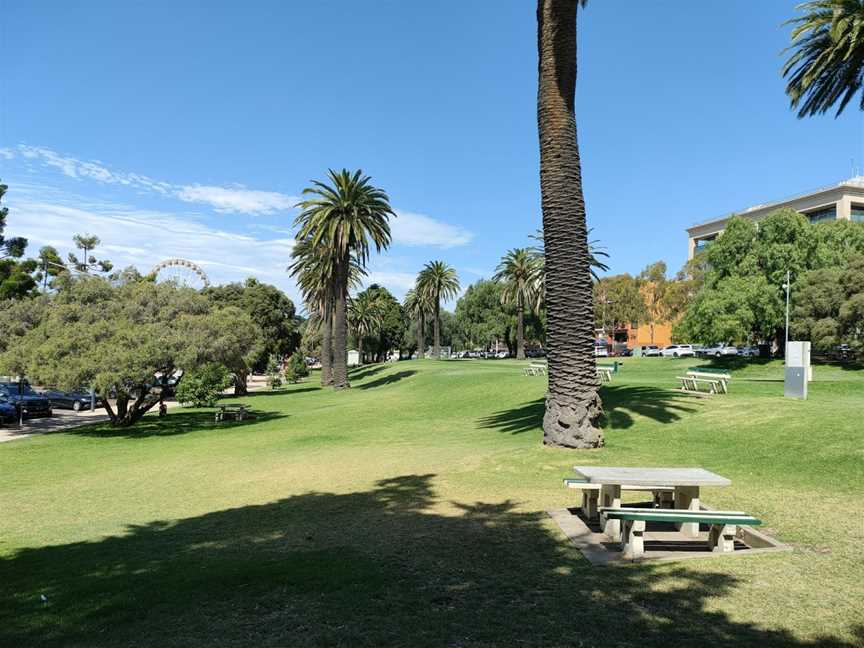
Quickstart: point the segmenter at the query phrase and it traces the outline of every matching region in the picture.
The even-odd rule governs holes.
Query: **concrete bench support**
[[[640,520],[622,520],[623,530],[623,553],[626,558],[638,558],[644,556],[644,535],[646,523]]]
[[[713,524],[710,529],[708,541],[709,548],[714,552],[730,553],[734,551],[734,542],[737,531],[736,525],[723,525]]]
[[[621,485],[603,484],[600,490],[600,504],[602,507],[615,508],[621,508]],[[620,520],[607,518],[607,516],[600,514],[600,523],[603,530],[608,536],[614,540],[619,539],[621,534],[621,525]]]
[[[674,494],[674,508],[695,511],[700,511],[699,486],[676,486]],[[686,536],[694,538],[698,537],[699,531],[699,522],[692,523],[680,523],[678,527],[681,533]]]

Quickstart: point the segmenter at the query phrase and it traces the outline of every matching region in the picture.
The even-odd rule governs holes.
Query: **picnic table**
[[[604,514],[603,509],[621,509],[621,488],[632,487],[666,489],[673,489],[672,501],[674,509],[700,511],[700,487],[705,486],[730,486],[732,481],[702,468],[666,468],[574,466],[574,470],[578,477],[588,485],[594,485],[596,489],[585,494],[594,500],[589,502],[586,514],[590,518],[599,514],[601,525],[607,534],[616,538],[620,536],[620,520]],[[682,534],[689,537],[698,537],[699,529],[699,522],[681,522],[679,528]],[[598,497],[600,503],[599,510],[597,504]]]
[[[247,418],[254,418],[248,406],[243,404],[233,404],[229,405],[220,405],[215,414],[215,422],[218,423],[231,419],[238,421],[242,421]]]
[[[547,366],[543,364],[532,363],[525,367],[523,371],[523,375],[541,375],[545,374],[547,370]]]

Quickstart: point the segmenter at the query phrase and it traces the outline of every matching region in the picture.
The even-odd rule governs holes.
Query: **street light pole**
[[[786,318],[785,329],[784,365],[786,364],[786,357],[788,349],[789,337],[789,314],[790,292],[790,271],[787,269],[786,281],[783,285],[786,292],[786,309],[785,314]]]

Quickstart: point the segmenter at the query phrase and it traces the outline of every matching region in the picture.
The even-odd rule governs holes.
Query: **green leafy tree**
[[[24,255],[28,242],[26,238],[20,237],[5,237],[5,229],[7,224],[8,208],[4,206],[0,206],[0,260],[12,258],[20,258]],[[8,190],[8,185],[0,183],[0,201],[1,203]]]
[[[234,371],[245,362],[260,341],[261,332],[249,316],[235,307],[216,308],[212,302],[195,290],[148,282],[135,282],[117,287],[101,277],[87,277],[71,283],[69,287],[55,294],[27,301],[10,311],[27,324],[18,324],[4,336],[4,350],[0,357],[0,372],[26,375],[34,382],[69,389],[92,384],[106,401],[106,409],[113,425],[132,426],[159,401],[150,391],[156,375],[171,376],[178,370],[192,372],[210,362],[219,363]],[[0,305],[0,321],[10,321],[3,313],[10,308],[8,304]],[[112,406],[109,396],[117,398]]]
[[[844,266],[836,268],[823,268],[807,273],[798,284],[793,294],[793,308],[791,316],[791,330],[796,339],[810,340],[815,350],[823,352],[831,351],[836,345],[847,344],[859,351],[864,351],[864,255],[857,255],[849,258]]]
[[[293,384],[299,382],[304,378],[310,374],[304,358],[300,353],[294,353],[289,360],[285,373],[287,380]]]
[[[299,347],[299,340],[294,303],[280,289],[250,277],[242,283],[233,283],[205,288],[203,293],[217,304],[224,306],[233,305],[247,313],[263,332],[264,341],[257,356],[251,361],[252,369],[256,371],[265,370],[271,356],[286,357]]]
[[[184,374],[177,387],[176,392],[177,401],[183,404],[189,404],[196,407],[213,407],[223,391],[231,385],[231,375],[227,368],[217,363],[207,363],[199,368]]]
[[[329,184],[316,181],[302,192],[307,198],[298,205],[302,210],[294,223],[299,227],[297,238],[326,255],[330,290],[333,302],[333,353],[332,374],[333,386],[337,389],[349,387],[347,372],[347,303],[353,263],[364,269],[370,253],[370,242],[378,252],[390,245],[389,216],[395,216],[386,193],[371,184],[371,179],[359,170],[353,173],[344,169],[340,172],[329,171]]]
[[[272,390],[278,389],[282,384],[282,379],[280,363],[278,357],[274,354],[269,357],[266,369],[267,383],[268,387]]]
[[[512,309],[501,300],[503,289],[500,283],[487,280],[481,280],[469,286],[456,305],[455,315],[456,325],[465,346],[469,348],[488,348],[497,340],[505,340],[509,338],[509,323]]]
[[[798,118],[823,114],[836,106],[838,117],[861,88],[864,81],[864,0],[811,0],[798,5],[801,15],[789,21],[794,27],[791,37],[790,55],[783,68],[783,75],[788,81],[786,92],[790,99],[792,108],[798,108]],[[864,94],[858,106],[864,111]]]
[[[5,237],[5,229],[7,224],[8,208],[0,205],[0,300],[11,299],[19,299],[30,296],[35,292],[36,282],[32,275],[36,270],[36,262],[30,259],[22,261],[17,260],[24,256],[27,245],[27,239],[20,237]],[[0,184],[0,202],[9,188],[4,184]]]
[[[415,327],[417,354],[418,359],[424,359],[426,346],[426,326],[427,318],[433,311],[431,300],[428,294],[415,285],[415,288],[408,290],[404,299],[403,306],[405,312],[415,321]]]
[[[383,361],[392,350],[402,348],[406,331],[410,328],[410,323],[402,306],[396,298],[384,287],[377,284],[372,284],[357,296],[365,295],[377,303],[380,316],[380,322],[375,336],[367,339],[366,348],[373,354],[376,361]]]
[[[431,305],[433,320],[433,345],[432,354],[435,359],[440,359],[441,336],[440,325],[441,299],[447,300],[453,298],[458,294],[460,287],[458,276],[454,268],[442,261],[433,261],[426,264],[416,279],[416,292]]]
[[[517,317],[516,348],[516,357],[521,360],[525,358],[525,344],[524,325],[525,311],[527,307],[534,306],[538,298],[537,292],[538,276],[542,269],[535,256],[527,248],[518,248],[509,251],[502,259],[497,268],[493,280],[502,284],[501,298],[503,303],[515,305]]]
[[[605,329],[608,323],[614,329],[636,323],[645,323],[649,318],[648,310],[639,280],[627,274],[620,274],[601,278],[594,285],[595,311],[595,327]]]
[[[59,276],[68,276],[68,270],[58,252],[53,246],[44,246],[40,248],[37,260],[38,264],[38,269],[34,278],[42,287],[42,291],[45,292],[50,288],[56,287],[56,281]]]
[[[538,50],[539,64],[538,119],[540,150],[540,179],[543,219],[549,382],[544,420],[544,444],[572,448],[588,448],[602,445],[603,437],[599,422],[602,413],[594,352],[594,321],[591,267],[575,113],[577,11],[583,0],[538,0]]]

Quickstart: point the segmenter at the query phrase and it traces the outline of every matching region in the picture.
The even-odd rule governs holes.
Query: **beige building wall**
[[[699,224],[687,229],[688,237],[688,260],[693,258],[699,241],[716,237],[723,232],[729,219],[735,214],[758,220],[779,209],[790,208],[806,215],[834,206],[836,210],[836,219],[851,220],[853,206],[864,207],[864,176],[858,176],[835,185],[782,200],[754,206],[739,212]]]

